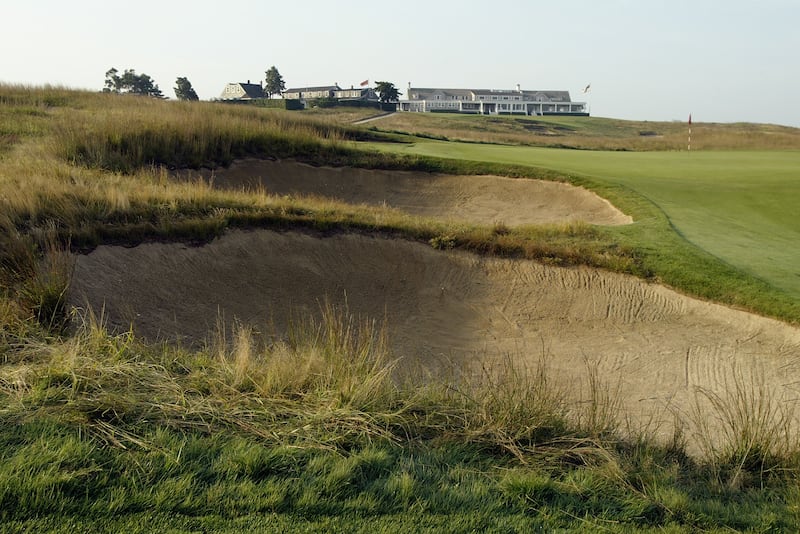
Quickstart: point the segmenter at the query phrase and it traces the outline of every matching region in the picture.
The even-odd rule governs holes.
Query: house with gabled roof
[[[486,114],[558,115],[589,115],[585,102],[572,102],[568,91],[536,91],[522,90],[519,85],[513,90],[473,89],[415,88],[409,84],[406,95],[407,100],[400,101],[397,107],[398,111],[424,112],[444,112]]]
[[[338,84],[329,86],[318,86],[312,87],[292,88],[285,90],[282,94],[283,98],[300,100],[301,102],[306,103],[310,100],[323,99],[333,99],[339,102],[378,102],[378,97],[373,88],[367,87],[353,87],[342,89]]]
[[[249,100],[262,98],[266,97],[261,84],[251,84],[249,79],[246,83],[236,82],[238,83],[228,83],[225,87],[220,97],[221,100]]]

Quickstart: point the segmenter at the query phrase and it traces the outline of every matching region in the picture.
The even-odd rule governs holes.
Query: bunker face
[[[698,388],[722,392],[736,380],[766,387],[777,403],[796,398],[800,387],[800,332],[779,322],[688,298],[664,288],[629,277],[580,268],[553,268],[526,261],[480,258],[466,253],[437,251],[423,244],[353,235],[320,238],[293,232],[256,231],[231,233],[203,247],[152,243],[133,248],[101,247],[88,255],[78,257],[72,290],[73,304],[103,311],[110,327],[126,329],[132,325],[137,333],[148,338],[202,340],[215,328],[220,315],[230,324],[234,319],[256,326],[262,333],[281,335],[293,314],[318,311],[324,299],[362,318],[386,321],[394,355],[435,368],[448,361],[461,369],[489,365],[507,357],[521,365],[534,365],[543,359],[553,375],[573,384],[585,379],[590,369],[595,369],[601,381],[618,393],[625,409],[636,421],[663,416],[672,408],[687,413],[693,406]]]
[[[492,176],[456,176],[421,173],[343,168],[315,167],[291,161],[276,162],[259,160],[244,160],[235,163],[228,168],[212,171],[182,173],[187,180],[199,176],[212,181],[216,187],[238,189],[266,188],[268,193],[323,196],[355,204],[384,205],[402,210],[414,215],[466,221],[478,224],[501,222],[509,225],[555,223],[578,221],[600,225],[620,225],[632,223],[632,219],[592,192],[568,184],[528,179],[515,179]]]

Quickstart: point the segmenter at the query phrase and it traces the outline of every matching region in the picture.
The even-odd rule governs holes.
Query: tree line
[[[121,74],[117,69],[113,67],[106,72],[103,92],[121,94],[128,94],[161,98],[166,98],[150,75],[142,73],[138,75],[134,69],[127,69]],[[272,98],[273,95],[282,95],[286,88],[283,78],[277,68],[273,64],[265,73],[265,81],[263,91],[267,98]],[[197,101],[199,98],[187,77],[177,77],[174,89],[176,99],[184,101]],[[385,103],[396,101],[401,94],[392,82],[380,81],[375,84],[375,91],[379,96],[380,102]]]
[[[163,94],[159,87],[150,76],[144,73],[139,74],[133,69],[126,69],[121,75],[117,69],[113,67],[106,72],[103,92],[121,94],[128,94],[144,96],[148,96],[161,99],[166,98]],[[191,82],[185,77],[178,77],[174,89],[177,100],[197,101],[199,98],[192,86]]]

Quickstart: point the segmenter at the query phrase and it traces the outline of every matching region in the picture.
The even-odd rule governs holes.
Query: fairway
[[[434,141],[423,141],[410,145],[382,145],[381,149],[430,156],[541,167],[626,187],[644,196],[664,212],[677,232],[689,241],[725,262],[761,279],[794,297],[800,298],[800,257],[796,245],[800,239],[800,222],[795,214],[800,200],[800,151],[632,152],[607,152],[474,144]]]

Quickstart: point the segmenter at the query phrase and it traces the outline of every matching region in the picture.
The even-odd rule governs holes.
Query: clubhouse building
[[[420,112],[445,112],[495,115],[500,114],[541,115],[568,115],[589,116],[585,102],[572,102],[568,91],[534,91],[522,90],[518,84],[516,90],[452,89],[430,88],[414,88],[409,85],[406,95],[407,100],[398,101],[397,111]]]

